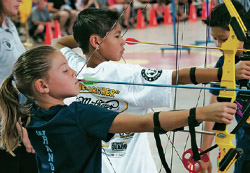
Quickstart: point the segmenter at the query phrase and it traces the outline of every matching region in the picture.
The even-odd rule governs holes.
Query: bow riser
[[[225,57],[224,58],[224,63],[222,69],[223,73],[220,85],[223,87],[234,89],[236,88],[235,77],[235,56],[237,49],[242,43],[242,42],[237,39],[236,35],[231,26],[229,26],[230,30],[230,34],[228,40],[224,43],[222,45],[222,49],[224,52]],[[234,91],[225,91],[221,90],[219,96],[219,97],[232,99],[231,100],[230,102],[234,102],[236,99],[236,92]]]

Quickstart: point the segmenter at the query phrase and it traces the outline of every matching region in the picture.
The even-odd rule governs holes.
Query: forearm
[[[117,116],[113,122],[109,132],[113,133],[134,132],[153,132],[154,127],[153,118],[153,113],[149,113],[145,115],[141,115],[127,114],[122,113]],[[184,111],[178,111],[160,112],[159,116],[159,120],[162,128],[167,131],[168,130],[174,129],[180,127],[185,126],[187,122],[188,113],[188,109]]]
[[[140,115],[128,114],[120,113],[115,119],[110,129],[110,132],[113,133],[134,132],[153,132],[154,128],[153,115],[153,113],[149,113],[145,115]],[[182,111],[174,111],[160,112],[159,117],[160,124],[163,129],[167,131],[171,130],[188,125],[188,122],[189,110],[184,110]],[[196,118],[198,122],[202,122],[205,118],[204,110],[207,108],[201,107],[200,107],[196,109]]]
[[[109,132],[113,133],[136,132],[152,132],[154,128],[153,117],[153,113],[149,113],[145,115],[140,115],[121,113],[114,119]],[[236,112],[237,107],[235,103],[224,102],[226,103],[216,103],[203,107],[197,107],[195,113],[196,111],[196,119],[198,123],[204,121],[211,121],[228,124],[232,122],[233,117]],[[175,129],[181,127],[186,126],[188,123],[189,110],[184,110],[180,111],[174,111],[160,112],[159,117],[160,124],[163,129],[167,131]]]
[[[213,81],[218,81],[219,79],[217,77],[218,72],[218,68],[196,68],[195,73],[194,72],[195,78],[197,83],[205,83]],[[178,71],[178,84],[192,84],[192,82],[190,78],[190,68],[186,68]],[[176,84],[176,72],[175,70],[172,74],[172,84]]]
[[[66,36],[59,38],[53,39],[52,43],[52,47],[57,48],[55,49],[60,49],[64,47],[68,47],[72,49],[78,47],[78,46],[75,40],[74,39],[73,35],[69,35],[71,36]]]

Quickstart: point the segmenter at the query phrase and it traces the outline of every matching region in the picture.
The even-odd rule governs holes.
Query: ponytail
[[[18,131],[17,127],[17,123],[21,124],[20,123],[20,118],[22,115],[21,105],[19,103],[19,94],[18,90],[14,87],[13,82],[13,75],[11,75],[5,79],[2,84],[0,90],[0,103],[1,107],[0,111],[1,119],[1,132],[0,145],[9,152],[13,155],[15,154],[12,151],[16,149],[20,144],[21,140],[21,135],[20,131]]]
[[[30,119],[30,111],[33,104],[20,104],[19,99],[21,93],[28,99],[32,100],[32,102],[39,97],[41,97],[40,93],[36,91],[34,84],[37,79],[44,79],[48,78],[48,72],[50,68],[51,60],[56,49],[49,46],[42,46],[40,47],[34,48],[24,53],[18,58],[13,67],[11,75],[5,79],[1,86],[0,91],[0,113],[1,127],[0,146],[7,150],[10,154],[14,155],[13,151],[19,146],[22,139],[22,130],[21,126],[22,126],[21,120],[22,120],[28,116],[26,126]]]

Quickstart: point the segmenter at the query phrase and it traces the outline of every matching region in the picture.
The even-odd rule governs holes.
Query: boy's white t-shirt
[[[102,83],[96,83],[92,85],[81,86],[81,90],[76,99],[76,100],[86,104],[91,104],[109,109],[114,111],[139,114],[143,114],[147,113],[149,108],[170,107],[172,98],[171,94],[172,94],[171,88],[127,85]],[[157,171],[150,149],[147,136],[147,133],[120,133],[122,134],[117,134],[108,142],[102,142],[103,149],[102,156],[102,172],[107,173],[156,173]],[[110,61],[101,63],[96,68],[88,68],[85,64],[87,60],[75,53],[72,49],[66,47],[61,49],[61,51],[68,61],[70,67],[79,72],[84,65],[84,67],[78,76],[78,79],[82,79],[88,77],[94,78],[96,80],[126,82],[148,84],[172,84],[172,70],[164,70],[148,69],[138,65],[126,64],[122,64]]]

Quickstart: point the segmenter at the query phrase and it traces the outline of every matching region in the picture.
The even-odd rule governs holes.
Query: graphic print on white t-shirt
[[[131,141],[134,135],[134,133],[122,133],[118,134],[115,134],[115,135],[110,142],[104,142],[103,140],[102,145],[103,149],[105,149],[105,154],[109,157],[118,157],[116,158],[123,157],[125,155],[127,148],[128,145]]]
[[[82,83],[80,83],[80,92],[77,96],[77,101],[78,101],[84,104],[93,104],[91,105],[102,107],[111,110],[120,112],[120,113],[125,111],[128,107],[128,103],[127,102],[115,99],[115,96],[120,94],[120,92],[118,89],[102,87],[94,86],[86,86]]]

